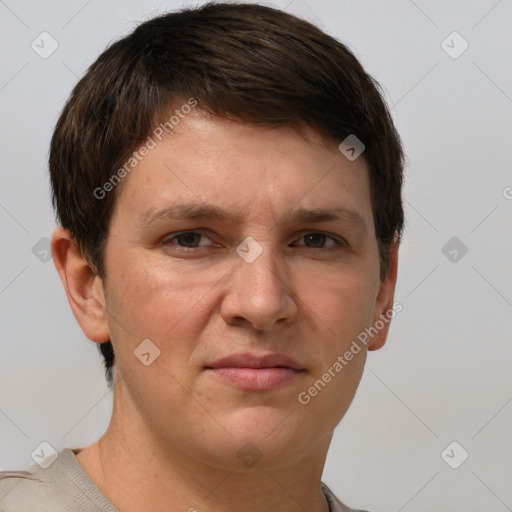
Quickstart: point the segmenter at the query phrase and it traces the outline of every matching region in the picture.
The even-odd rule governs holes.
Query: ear
[[[84,258],[78,244],[71,238],[69,231],[59,226],[52,235],[51,246],[53,260],[62,282],[71,308],[76,319],[85,335],[94,342],[101,343],[110,340],[110,335],[106,321],[105,298],[103,283],[101,279],[93,270]]]
[[[392,316],[392,312],[394,317],[395,308],[393,306],[394,295],[397,277],[399,241],[395,241],[390,250],[390,262],[388,274],[381,283],[377,297],[374,312],[372,325],[378,329],[378,333],[372,337],[368,345],[368,350],[378,350],[385,344],[388,334]]]

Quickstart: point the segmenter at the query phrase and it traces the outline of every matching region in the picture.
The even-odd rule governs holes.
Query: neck
[[[125,512],[138,512],[145,509],[154,512],[184,511],[193,512],[225,512],[244,510],[249,503],[252,512],[267,512],[272,509],[286,512],[329,512],[329,507],[320,488],[320,481],[331,437],[324,440],[300,460],[261,462],[247,468],[240,464],[236,468],[209,463],[207,456],[200,460],[180,451],[180,447],[155,439],[141,421],[137,422],[121,408],[114,397],[114,408],[111,422],[107,430],[100,440],[77,453],[77,460],[95,483],[116,508]]]

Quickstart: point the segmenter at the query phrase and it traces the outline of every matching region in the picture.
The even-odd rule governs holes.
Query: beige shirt
[[[46,470],[36,464],[27,471],[8,471],[0,472],[0,512],[119,512],[95,484],[78,462],[72,449],[64,448],[59,452],[58,457]],[[321,482],[321,487],[330,508],[330,512],[365,512],[353,510],[341,503],[325,484]]]

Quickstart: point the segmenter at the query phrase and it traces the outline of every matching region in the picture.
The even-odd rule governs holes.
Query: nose
[[[258,330],[270,330],[278,324],[286,324],[294,320],[297,314],[297,306],[293,296],[293,285],[290,274],[282,257],[278,257],[270,246],[260,243],[262,250],[261,254],[253,261],[239,257],[228,279],[228,287],[220,308],[221,315],[228,324],[241,326],[247,324]]]

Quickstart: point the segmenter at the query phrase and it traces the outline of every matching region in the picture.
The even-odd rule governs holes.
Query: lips
[[[223,381],[247,391],[266,391],[275,389],[293,380],[306,371],[301,365],[291,358],[282,354],[270,354],[259,356],[247,353],[228,356],[205,366],[206,370],[211,372]]]
[[[236,354],[218,360],[206,366],[206,368],[221,368],[226,367],[249,368],[259,369],[264,368],[274,368],[278,367],[289,368],[296,370],[304,370],[296,361],[289,357],[281,354],[276,353],[258,356],[247,353]]]

